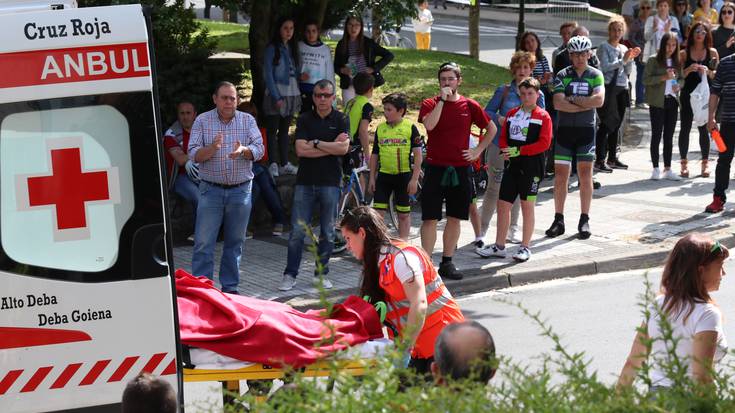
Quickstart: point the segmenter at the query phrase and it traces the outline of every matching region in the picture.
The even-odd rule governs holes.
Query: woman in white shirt
[[[643,61],[646,61],[650,56],[655,56],[664,34],[670,31],[676,32],[681,37],[681,32],[678,20],[674,16],[670,15],[670,6],[668,0],[656,0],[656,5],[657,13],[647,18],[644,28],[644,37],[646,42],[643,53]]]
[[[675,350],[676,356],[687,368],[687,376],[699,384],[711,384],[714,363],[719,362],[727,352],[727,344],[724,334],[721,310],[709,293],[719,290],[721,280],[725,273],[723,267],[725,259],[730,255],[728,249],[704,234],[692,233],[679,240],[668,257],[663,272],[661,283],[661,295],[657,297],[649,319],[644,321],[636,336],[630,353],[618,381],[618,387],[631,385],[644,362],[649,362],[652,390],[669,387],[675,383],[667,375],[665,366],[671,366],[668,348],[673,344],[662,340],[660,315],[664,314],[671,326],[674,337],[679,339]],[[650,354],[645,343],[651,341]]]

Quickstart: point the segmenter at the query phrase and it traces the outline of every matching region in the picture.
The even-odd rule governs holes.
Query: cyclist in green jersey
[[[572,159],[576,155],[580,189],[581,211],[578,229],[580,239],[590,238],[589,215],[593,191],[592,174],[592,166],[595,156],[596,109],[604,104],[604,78],[602,72],[588,65],[592,47],[590,39],[585,36],[573,36],[567,46],[572,63],[557,74],[554,86],[554,106],[558,112],[555,152],[555,181],[554,186],[555,220],[545,234],[550,237],[557,237],[565,232],[563,211],[567,193]]]

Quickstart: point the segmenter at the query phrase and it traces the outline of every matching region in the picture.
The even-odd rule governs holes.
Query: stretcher
[[[221,382],[224,392],[223,398],[225,403],[232,401],[227,392],[240,394],[240,380],[257,381],[271,381],[277,379],[282,379],[294,373],[298,373],[306,377],[329,377],[334,370],[335,364],[333,360],[320,361],[299,369],[276,367],[260,363],[252,363],[235,359],[212,352],[208,350],[191,348],[189,351],[191,362],[194,368],[183,368],[184,382]],[[393,348],[393,343],[389,338],[370,341],[354,346],[340,355],[336,362],[337,370],[341,373],[354,376],[362,376],[369,365]]]

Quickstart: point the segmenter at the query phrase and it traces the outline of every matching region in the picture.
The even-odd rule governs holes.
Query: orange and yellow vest
[[[464,321],[464,317],[459,307],[442,281],[428,256],[423,250],[400,241],[392,241],[392,245],[384,259],[379,263],[380,273],[379,285],[385,292],[385,300],[388,306],[388,312],[386,317],[400,333],[407,325],[410,303],[406,296],[402,283],[396,274],[393,264],[396,255],[404,251],[410,251],[418,255],[425,269],[423,275],[428,305],[424,324],[418,336],[412,352],[412,358],[433,358],[435,341],[445,326],[451,323]]]

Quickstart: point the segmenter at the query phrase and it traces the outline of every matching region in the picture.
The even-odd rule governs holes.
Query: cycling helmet
[[[582,52],[587,51],[592,49],[592,45],[590,39],[585,36],[573,36],[569,41],[567,45],[567,49],[571,52]]]

